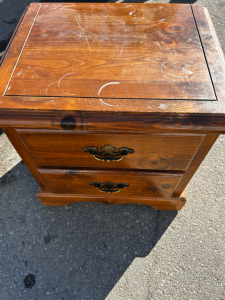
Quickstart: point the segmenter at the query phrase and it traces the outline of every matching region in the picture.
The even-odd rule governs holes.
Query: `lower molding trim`
[[[168,198],[125,198],[117,197],[113,198],[105,196],[82,195],[64,194],[56,194],[48,192],[40,191],[37,195],[39,199],[44,205],[53,206],[65,206],[72,203],[76,202],[80,202],[84,201],[111,204],[124,204],[135,203],[148,205],[152,207],[157,210],[170,210],[179,211],[186,204],[186,199],[184,191],[180,197]]]

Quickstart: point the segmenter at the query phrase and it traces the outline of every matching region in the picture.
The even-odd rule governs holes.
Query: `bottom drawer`
[[[104,193],[108,197],[112,197],[117,193],[124,197],[170,197],[181,178],[183,174],[160,173],[148,172],[126,171],[112,171],[106,170],[101,171],[91,170],[78,170],[39,168],[39,172],[41,173],[50,189],[54,193],[66,194],[101,195]]]

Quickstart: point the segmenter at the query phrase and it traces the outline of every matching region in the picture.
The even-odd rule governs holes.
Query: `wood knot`
[[[62,129],[67,130],[74,130],[76,127],[76,122],[74,117],[72,116],[65,116],[60,122],[60,127],[61,125]]]
[[[174,30],[175,31],[181,31],[183,28],[180,26],[171,26],[170,28]]]
[[[170,39],[164,39],[163,42],[167,44],[172,44],[174,42]]]

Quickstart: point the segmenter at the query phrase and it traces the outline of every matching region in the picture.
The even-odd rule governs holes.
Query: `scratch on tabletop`
[[[100,92],[101,94],[102,89],[109,85],[114,84],[120,84],[120,82],[110,82],[105,84],[99,89],[98,94],[99,98],[100,96]],[[100,98],[100,101],[104,104],[111,106],[113,106],[115,105],[109,104],[105,102]]]
[[[104,88],[109,85],[114,84],[120,84],[120,82],[110,82],[105,84],[99,89],[98,94],[99,98],[100,96],[100,94],[103,89]]]
[[[33,69],[29,66],[28,68],[35,73],[36,76],[38,77],[38,76],[34,69]],[[33,77],[35,75],[32,75],[32,79]]]
[[[100,97],[101,91],[105,88],[104,87],[108,86],[106,85],[115,84],[120,84],[120,82],[110,82],[105,84],[101,87],[100,88],[98,92],[98,96]],[[105,102],[100,98],[100,101],[105,104],[111,106],[115,106],[111,104]]]
[[[163,70],[164,66],[167,62],[166,60],[162,65],[161,68],[161,72],[163,75],[165,77],[170,80],[172,79],[170,78],[169,77],[165,75]]]
[[[62,88],[60,88],[60,83],[64,77],[65,77],[72,74],[77,73],[75,72],[70,72],[72,73],[68,73],[62,76],[58,81],[58,86],[61,90],[63,92],[66,94],[71,95],[75,95],[74,93],[70,94],[72,93],[68,93],[62,90]]]
[[[193,72],[189,70],[184,67],[182,67],[181,71],[180,69],[180,74],[178,75],[166,72],[163,70],[166,63],[168,63],[168,61],[166,61],[162,64],[161,68],[161,71],[164,76],[168,79],[174,81],[174,79],[186,79],[188,82],[190,78],[191,79],[195,77],[196,76],[191,74],[193,74]],[[188,75],[192,75],[189,79]]]
[[[46,94],[48,94],[48,90],[49,86],[50,86],[58,81],[55,81],[51,83],[47,86],[46,90]]]
[[[55,7],[50,10],[55,10],[59,8],[62,8],[62,5],[59,5]]]
[[[165,104],[160,104],[158,108],[163,109],[167,109],[167,105]]]
[[[108,105],[109,106],[113,106],[115,105],[109,104],[105,102],[100,98],[100,101],[104,104]]]
[[[90,51],[91,53],[91,48],[87,37],[84,30],[83,29],[78,21],[78,20],[75,15],[75,18],[78,25],[82,31],[84,35],[88,45]]]
[[[20,76],[22,77],[20,78],[24,78],[26,76],[27,72],[24,70],[22,70],[18,72],[17,77]]]
[[[62,9],[70,10],[74,12],[74,9],[70,8],[65,6],[66,7],[59,8]]]

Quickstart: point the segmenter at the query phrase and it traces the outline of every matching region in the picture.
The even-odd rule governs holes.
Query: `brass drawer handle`
[[[119,192],[125,187],[129,187],[129,184],[121,182],[117,184],[111,181],[107,181],[103,183],[95,181],[96,182],[92,182],[88,184],[93,185],[101,192],[110,193],[115,193]]]
[[[102,161],[108,161],[106,162],[115,161],[119,161],[123,159],[123,157],[128,155],[129,154],[133,154],[134,152],[134,150],[126,147],[122,147],[117,150],[116,148],[110,145],[104,145],[106,146],[99,148],[103,151],[99,151],[97,147],[91,146],[83,149],[84,152],[89,152],[91,156],[92,155],[93,155],[95,159]]]

